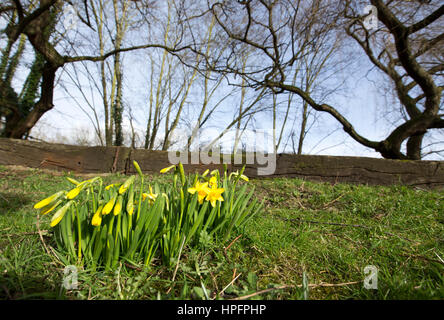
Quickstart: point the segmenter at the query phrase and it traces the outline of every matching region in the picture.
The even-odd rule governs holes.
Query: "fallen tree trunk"
[[[322,181],[333,183],[351,183],[375,185],[390,185],[399,184],[411,186],[419,186],[427,188],[444,188],[444,161],[425,161],[393,160],[359,157],[321,156],[277,154],[275,162],[277,168],[269,175],[259,175],[257,170],[264,167],[256,157],[251,164],[247,155],[242,156],[242,163],[234,164],[232,160],[227,165],[230,171],[238,170],[246,163],[245,174],[250,177],[296,177],[309,180]],[[162,151],[149,151],[142,149],[132,149],[124,147],[87,147],[0,138],[0,165],[19,165],[34,168],[41,168],[68,171],[79,173],[95,173],[118,172],[129,174],[136,173],[132,165],[133,159],[138,162],[145,173],[158,173],[160,169],[170,165],[168,152]],[[202,172],[207,169],[223,168],[222,164],[213,163],[208,165],[201,163],[191,164],[192,155],[188,155],[188,161],[183,161],[185,170],[189,172]],[[270,157],[267,161],[275,161]]]

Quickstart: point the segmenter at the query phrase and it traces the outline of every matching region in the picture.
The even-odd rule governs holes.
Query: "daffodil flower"
[[[210,201],[211,204],[214,208],[216,205],[216,201],[224,201],[224,200],[221,194],[225,191],[224,188],[210,188],[205,200]]]
[[[66,196],[67,199],[71,200],[78,196],[82,188],[82,186],[77,186],[77,187],[69,191]]]
[[[131,215],[132,215],[132,214],[134,210],[134,194],[135,193],[131,192],[130,193],[127,204],[126,209],[128,214]]]
[[[217,178],[216,176],[212,176],[209,180],[209,186],[211,187],[215,187],[213,186],[217,187]]]
[[[201,183],[198,181],[197,180],[193,188],[188,188],[188,192],[191,194],[195,194],[197,191],[198,195],[198,200],[200,204],[202,204],[204,199],[207,195],[209,191],[208,184],[208,182],[202,183]]]
[[[71,183],[77,186],[78,185],[81,183],[76,180],[72,178],[68,177],[65,178]]]
[[[154,203],[154,202],[156,199],[158,195],[153,193],[152,187],[150,185],[149,189],[150,193],[144,193],[142,194],[143,202],[147,197],[149,200],[150,204]]]
[[[171,170],[171,169],[176,167],[175,165],[171,165],[171,166],[164,168],[160,170],[160,174],[161,172],[162,174],[167,172]]]
[[[119,194],[117,201],[117,202],[114,207],[113,213],[115,216],[119,214],[120,214],[122,207],[123,197],[120,195]]]
[[[239,177],[239,173],[237,170],[236,172],[232,172],[229,176],[229,180],[231,180],[231,176],[233,175],[237,177],[238,175]],[[247,182],[249,181],[249,178],[246,176],[242,174],[241,173],[240,178]]]
[[[102,219],[102,213],[103,205],[101,205],[97,210],[92,219],[91,225],[96,226],[96,227],[101,225]]]
[[[102,211],[102,215],[106,215],[110,213],[114,206],[115,202],[117,198],[117,193],[114,197],[109,200],[107,204],[103,207]]]
[[[111,185],[107,185],[105,188],[105,190],[108,190],[113,187],[117,185],[115,184],[109,184]]]
[[[60,191],[42,200],[36,204],[34,206],[35,209],[40,209],[47,206],[48,205],[56,200],[66,192],[67,191]]]
[[[126,180],[119,189],[119,194],[123,194],[130,186],[134,181],[135,180],[135,176],[132,176]]]
[[[247,182],[249,181],[249,178],[246,176],[242,174],[241,173],[240,178]]]
[[[137,163],[134,159],[133,164],[140,177],[143,177],[143,175],[140,167],[138,163]]]
[[[63,200],[57,200],[59,201],[55,201],[42,208],[41,209],[40,213],[41,215],[45,215],[50,212],[54,210],[62,201]]]
[[[66,212],[69,208],[74,202],[75,201],[69,201],[55,213],[51,220],[50,226],[53,227],[54,227],[61,221],[64,216]]]

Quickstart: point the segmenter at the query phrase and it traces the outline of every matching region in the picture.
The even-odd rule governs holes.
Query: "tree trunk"
[[[20,139],[29,132],[41,117],[41,116],[54,107],[53,102],[53,94],[55,81],[55,77],[58,67],[53,67],[50,63],[46,62],[43,69],[41,89],[41,96],[40,100],[36,103],[34,107],[30,112],[25,118],[17,118],[13,121],[9,121],[6,125],[5,130],[5,136],[12,138]]]

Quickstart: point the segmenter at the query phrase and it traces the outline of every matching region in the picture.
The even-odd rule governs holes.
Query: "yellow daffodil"
[[[118,187],[122,185],[121,183],[113,183],[115,184],[110,184],[105,187],[105,190],[110,190],[111,188]]]
[[[117,198],[117,195],[114,196],[114,197],[109,200],[107,204],[103,207],[102,211],[102,215],[106,215],[110,213],[114,206],[115,202]]]
[[[209,186],[211,187],[215,187],[213,186],[217,187],[217,178],[216,176],[212,176],[209,180]]]
[[[77,186],[77,187],[69,191],[66,196],[67,199],[71,200],[78,196],[82,188],[81,186]]]
[[[216,201],[224,201],[224,200],[221,194],[225,191],[223,188],[210,188],[205,200],[210,201],[211,204],[214,208],[216,205]]]
[[[123,197],[119,195],[116,203],[114,207],[113,213],[115,216],[119,214],[120,214],[122,207]]]
[[[69,201],[55,213],[51,220],[50,226],[53,227],[55,227],[62,219],[67,211],[74,201]]]
[[[140,167],[138,163],[137,163],[134,159],[133,164],[140,177],[143,177],[143,175]]]
[[[164,168],[160,170],[160,174],[161,172],[162,174],[167,172],[171,170],[171,169],[176,167],[175,165],[171,165],[171,166]]]
[[[132,176],[126,180],[119,189],[119,194],[123,194],[130,186],[134,181],[135,180],[135,176]]]
[[[50,212],[54,210],[62,201],[63,200],[57,200],[59,201],[55,201],[42,208],[41,209],[40,213],[41,215],[45,215]]]
[[[47,206],[48,205],[56,200],[65,193],[65,191],[61,191],[54,194],[49,197],[42,200],[36,204],[34,206],[35,209],[40,209]]]
[[[92,224],[94,226],[100,226],[102,221],[102,213],[103,205],[101,205],[97,210],[92,219],[91,225]]]
[[[249,181],[249,178],[246,176],[242,174],[241,173],[240,178],[247,182]],[[231,180],[231,176],[233,175],[237,177],[238,175],[239,177],[239,173],[237,170],[236,172],[232,172],[229,177],[230,181]]]
[[[78,185],[81,183],[76,180],[72,178],[68,177],[65,178],[71,183],[77,186]]]
[[[131,215],[132,215],[132,214],[134,210],[134,194],[135,193],[131,192],[130,193],[127,204],[126,209],[128,214]]]
[[[142,194],[143,200],[144,201],[147,197],[149,200],[150,204],[154,203],[154,202],[156,199],[158,195],[153,193],[152,187],[150,185],[149,189],[150,193],[144,193]]]
[[[198,195],[198,200],[200,204],[202,204],[204,199],[207,195],[209,191],[208,184],[208,182],[202,183],[201,183],[198,181],[197,180],[193,188],[188,188],[188,192],[191,194],[195,194],[197,191]]]

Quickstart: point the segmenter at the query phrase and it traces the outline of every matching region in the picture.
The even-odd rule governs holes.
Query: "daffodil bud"
[[[105,215],[109,214],[113,208],[116,200],[117,199],[117,195],[114,195],[114,197],[108,201],[108,203],[104,206],[102,210],[102,214]]]
[[[162,174],[167,172],[171,170],[171,169],[176,167],[175,165],[171,165],[171,166],[164,168],[160,170],[160,174],[161,172]]]
[[[65,178],[71,183],[77,186],[78,185],[81,183],[76,180],[72,178],[68,177]]]
[[[208,168],[207,171],[206,169],[202,175],[202,177],[205,177],[207,174],[208,176],[209,170]]]
[[[123,194],[129,187],[134,181],[135,180],[135,176],[132,176],[126,180],[119,189],[119,194]]]
[[[141,169],[138,163],[137,163],[134,159],[133,164],[140,177],[142,178],[143,176]]]
[[[182,184],[183,185],[185,185],[186,181],[185,175],[184,168],[181,162],[179,162],[179,168],[180,176]]]
[[[67,211],[74,201],[70,201],[67,203],[57,211],[54,215],[51,220],[50,226],[53,227],[57,225],[62,219],[66,213],[66,211]]]
[[[36,209],[40,209],[46,206],[52,202],[56,200],[66,192],[67,191],[60,191],[43,200],[34,205],[35,210]]]
[[[71,200],[77,197],[79,194],[82,188],[81,186],[77,186],[77,187],[69,191],[66,196],[67,199]]]
[[[120,214],[122,207],[123,197],[119,195],[117,201],[117,202],[114,207],[113,213],[115,216],[119,214]]]
[[[131,187],[128,199],[128,204],[127,202],[126,210],[129,215],[133,215],[132,214],[134,210],[134,193]]]
[[[102,221],[102,215],[103,205],[101,205],[97,210],[92,219],[91,225],[92,224],[94,226],[100,226]]]
[[[54,210],[62,201],[63,200],[58,200],[56,203],[55,201],[42,208],[40,212],[41,215],[45,215],[50,212]]]

